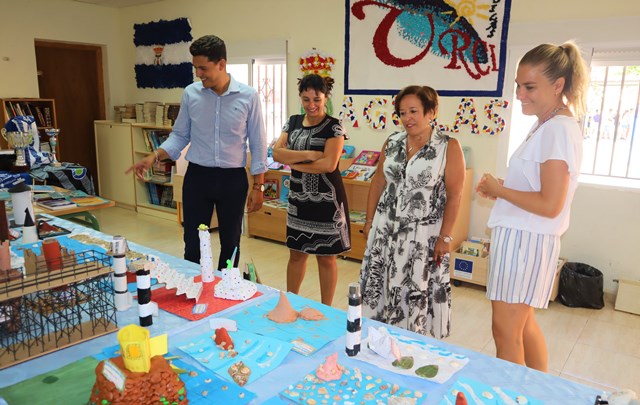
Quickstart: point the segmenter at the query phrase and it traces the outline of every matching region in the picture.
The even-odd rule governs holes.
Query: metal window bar
[[[253,60],[253,85],[259,93],[269,142],[278,137],[283,124],[284,111],[286,110],[286,96],[285,92],[286,70],[285,71],[286,64],[280,61],[266,61]]]
[[[618,130],[620,126],[621,114],[620,110],[622,105],[623,91],[625,87],[626,67],[622,68],[622,76],[620,86],[620,92],[619,96],[616,110],[613,121],[614,128],[613,133],[612,146],[610,156],[608,177],[612,175],[613,166],[614,160],[614,156],[616,148],[616,142],[618,139]]]
[[[592,88],[602,87],[600,99],[598,100],[600,117],[594,132],[589,133],[590,129],[585,125],[582,129],[586,139],[589,134],[595,135],[595,149],[591,165],[591,170],[583,170],[582,173],[614,178],[629,179],[636,179],[640,178],[631,172],[633,152],[638,148],[635,144],[635,130],[638,120],[640,101],[640,83],[637,78],[629,80],[628,70],[631,66],[619,66],[604,66],[604,79],[592,82]],[[616,161],[616,148],[621,147],[618,141],[628,141],[629,150],[626,154],[624,175],[615,174],[614,165]],[[628,124],[626,138],[620,138],[625,134],[620,132],[621,121],[625,110],[631,110],[632,116]],[[610,129],[612,146],[608,155],[603,155],[605,148],[600,142]],[[611,123],[607,123],[609,116],[609,110],[606,106],[612,104],[606,102],[607,98],[616,97],[616,89],[618,91],[615,109],[610,109],[614,117]],[[623,106],[623,100],[625,96],[625,90],[636,92],[634,105]],[[608,158],[608,170],[604,173],[597,173],[598,164],[607,164],[601,160]],[[612,69],[622,70],[619,85],[612,77]],[[618,161],[623,157],[618,156]]]
[[[629,137],[627,139],[630,144],[625,177],[632,178],[630,174],[630,170],[632,158],[634,150],[635,131],[636,125],[638,122],[638,111],[640,104],[640,83],[637,86],[636,106],[632,122],[630,126],[630,140]]]

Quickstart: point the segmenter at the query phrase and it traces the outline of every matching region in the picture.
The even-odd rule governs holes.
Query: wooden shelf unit
[[[260,211],[248,215],[248,235],[261,237],[283,242],[286,240],[286,226],[287,210],[264,205]],[[452,243],[452,251],[458,248],[462,241],[466,240],[468,235],[473,174],[472,169],[467,169],[459,213],[451,235],[455,239]],[[350,210],[365,212],[369,190],[370,182],[346,179],[342,178]],[[358,260],[362,260],[366,246],[366,241],[364,235],[364,223],[356,223],[351,221],[351,237],[352,249],[342,256]],[[270,179],[277,180],[281,186],[283,175],[291,175],[288,171],[270,170],[265,174],[265,180]]]
[[[141,213],[171,220],[175,220],[178,214],[173,197],[173,186],[171,182],[164,183],[151,180],[141,180],[134,176],[135,182],[136,210]],[[136,162],[148,155],[152,151],[158,146],[148,142],[144,139],[149,139],[148,134],[154,132],[159,135],[168,135],[171,131],[171,127],[167,126],[157,126],[150,124],[131,124],[131,133],[133,156],[133,161]],[[152,199],[152,192],[158,197]],[[172,206],[165,205],[170,203]]]
[[[2,98],[0,101],[0,118],[2,121],[2,127],[12,118],[18,115],[30,115],[34,117],[38,131],[40,144],[49,143],[48,137],[44,131],[47,128],[58,128],[57,124],[55,103],[54,99],[28,98]],[[0,148],[7,149],[8,147],[7,141],[2,137],[0,137]],[[58,139],[58,144],[56,148],[56,156],[58,161],[62,161],[59,149],[59,145],[60,139]]]
[[[135,209],[136,204],[135,173],[124,174],[134,164],[131,128],[131,123],[116,123],[112,121],[94,121],[97,167],[97,174],[100,186],[100,196],[116,202],[120,206],[131,209]]]
[[[152,203],[148,187],[154,187],[173,194],[173,183],[150,180],[144,181],[137,178],[134,173],[125,174],[125,171],[138,161],[150,153],[145,142],[145,131],[160,131],[166,134],[170,133],[172,127],[143,123],[116,123],[112,121],[99,120],[94,122],[97,152],[98,174],[101,186],[100,195],[105,198],[115,201],[119,206],[134,209],[138,212],[170,220],[175,220],[179,219],[178,211],[175,205],[177,200],[171,197],[174,207],[169,207]],[[179,164],[185,164],[183,151]]]

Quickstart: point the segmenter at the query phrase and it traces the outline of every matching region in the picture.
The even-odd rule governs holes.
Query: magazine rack
[[[49,352],[57,350],[117,330],[116,312],[110,275],[110,256],[91,250],[78,253],[68,252],[63,249],[61,270],[48,271],[44,258],[25,249],[25,267],[21,269],[12,269],[0,272],[0,369],[22,362]]]

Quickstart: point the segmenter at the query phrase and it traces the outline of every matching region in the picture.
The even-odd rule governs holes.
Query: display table
[[[536,399],[545,404],[593,404],[596,396],[600,392],[595,389],[507,362],[470,350],[392,327],[387,327],[392,331],[468,357],[470,362],[449,380],[442,384],[389,372],[368,363],[348,358],[344,352],[346,342],[344,335],[326,345],[309,357],[291,351],[279,367],[244,387],[258,396],[252,403],[287,403],[278,396],[280,392],[301,379],[320,365],[326,357],[339,352],[338,363],[349,368],[357,367],[365,374],[381,377],[385,381],[425,393],[423,404],[439,404],[458,377],[462,376],[487,384],[518,392]],[[8,368],[0,371],[0,388],[12,385],[24,380],[53,370],[88,356],[96,355],[106,348],[117,344],[116,334],[112,333]],[[152,336],[164,333],[169,333],[169,349],[172,354],[183,354],[177,347],[178,343],[211,331],[208,321],[213,317],[191,322],[161,310],[160,315],[148,329]],[[259,284],[258,289],[264,295],[241,303],[216,314],[215,318],[226,318],[245,314],[250,309],[276,297],[278,291]],[[200,266],[129,242],[130,249],[138,252],[155,255],[172,267],[188,275],[198,274]],[[110,241],[110,236],[55,217],[53,222],[68,229],[92,235]],[[117,313],[118,327],[132,323],[138,324],[137,308],[135,304],[130,310]],[[382,324],[368,319],[363,319],[363,338],[369,326],[382,326]],[[188,356],[184,356],[183,361],[193,361]],[[338,294],[347,292],[338,290]]]

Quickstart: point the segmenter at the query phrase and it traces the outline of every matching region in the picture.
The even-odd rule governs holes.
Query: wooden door
[[[40,97],[55,99],[58,126],[61,130],[59,140],[60,161],[76,163],[88,168],[93,178],[97,193],[99,189],[97,173],[96,150],[94,134],[94,120],[105,119],[104,88],[102,66],[102,48],[98,46],[44,41],[36,41],[35,45]]]

